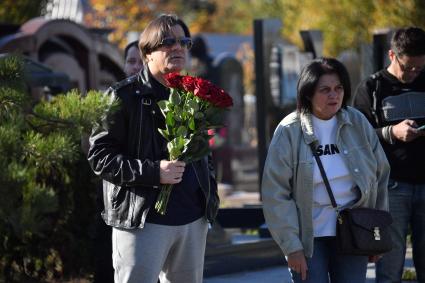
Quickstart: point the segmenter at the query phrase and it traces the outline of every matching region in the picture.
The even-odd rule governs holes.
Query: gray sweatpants
[[[146,223],[143,229],[136,229],[130,230],[117,228],[113,228],[112,236],[113,254],[113,264],[115,271],[115,283],[157,283],[158,277],[161,283],[202,283],[206,237],[208,228],[207,221],[203,217],[193,222],[185,225],[177,226],[170,226]]]

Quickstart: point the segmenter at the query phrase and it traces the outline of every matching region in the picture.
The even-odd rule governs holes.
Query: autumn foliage
[[[373,31],[381,28],[413,25],[425,27],[423,20],[425,13],[425,2],[420,0],[391,1],[379,0],[365,0],[360,2],[356,0],[302,0],[298,1],[288,0],[269,0],[265,1],[251,0],[235,0],[231,1],[223,0],[208,1],[192,0],[154,0],[148,1],[90,0],[93,9],[86,17],[86,23],[91,26],[102,27],[111,27],[115,29],[111,36],[111,40],[118,43],[122,46],[126,44],[126,32],[131,31],[141,32],[149,21],[161,13],[177,13],[189,26],[192,33],[209,32],[244,34],[252,34],[252,23],[254,19],[265,18],[280,18],[283,24],[282,36],[297,45],[302,46],[299,30],[316,29],[322,30],[324,37],[324,54],[335,56],[345,49],[359,48],[362,43],[371,42]]]

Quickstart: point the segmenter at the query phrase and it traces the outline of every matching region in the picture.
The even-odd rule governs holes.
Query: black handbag
[[[363,255],[368,256],[382,254],[392,250],[392,239],[389,231],[389,227],[392,222],[392,218],[390,213],[386,211],[370,208],[355,208],[339,210],[322,164],[313,144],[309,144],[317,163],[331,201],[332,205],[335,209],[337,213],[336,234],[337,245],[338,253],[350,255]]]

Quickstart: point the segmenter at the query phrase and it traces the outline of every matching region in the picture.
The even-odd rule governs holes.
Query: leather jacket
[[[157,105],[158,96],[154,93],[148,68],[144,68],[142,72],[126,79],[109,88],[106,93],[113,99],[117,99],[120,104],[119,109],[104,119],[102,125],[94,128],[89,140],[90,144],[88,155],[88,160],[95,174],[103,178],[103,199],[104,207],[102,216],[106,224],[116,227],[131,229],[144,226],[145,220],[149,210],[153,207],[160,189],[160,160],[167,159],[166,141],[159,133],[157,129],[164,121]],[[204,194],[206,203],[205,215],[208,221],[212,222],[217,214],[219,203],[215,178],[211,157],[207,156],[186,166],[193,166],[199,184]]]

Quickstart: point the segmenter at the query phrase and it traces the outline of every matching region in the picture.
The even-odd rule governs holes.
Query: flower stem
[[[171,192],[173,185],[171,184],[166,184],[161,187],[161,190],[158,196],[157,200],[155,204],[155,209],[159,214],[164,215],[165,215],[168,202]]]

